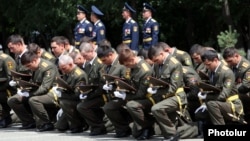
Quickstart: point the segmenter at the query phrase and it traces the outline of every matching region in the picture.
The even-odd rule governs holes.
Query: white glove
[[[152,89],[154,88],[149,87],[147,90],[148,93],[152,94],[152,95],[157,93],[157,89]]]
[[[207,108],[205,104],[203,104],[195,110],[195,114],[196,113],[201,110],[201,112],[204,112]]]
[[[56,116],[57,120],[58,121],[61,116],[62,116],[63,112],[62,108],[61,107],[58,111]]]
[[[87,98],[87,95],[85,94],[80,94],[79,97],[82,101],[83,100]]]
[[[199,92],[198,95],[199,99],[203,99],[202,100],[206,99],[207,95],[206,93]]]
[[[20,89],[18,89],[17,94],[22,97],[29,97],[29,92],[24,91],[23,93]]]
[[[60,98],[62,96],[62,92],[58,90],[58,87],[56,86],[52,88],[52,90],[57,96],[58,97]]]
[[[114,86],[106,84],[104,85],[103,86],[103,90],[110,91],[114,88],[112,87]]]
[[[17,82],[13,80],[11,80],[10,82],[9,80],[9,84],[12,88],[13,87],[17,86]]]
[[[115,91],[114,92],[115,97],[120,98],[124,100],[125,100],[126,96],[126,93],[125,92]]]

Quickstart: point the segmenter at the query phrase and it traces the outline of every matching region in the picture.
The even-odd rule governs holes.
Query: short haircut
[[[37,53],[40,49],[41,49],[39,45],[35,43],[31,43],[27,45],[27,49],[31,52]]]
[[[119,61],[121,64],[125,64],[124,63],[129,61],[130,58],[131,60],[131,58],[136,56],[134,52],[130,49],[123,49],[119,54]]]
[[[190,49],[189,52],[189,53],[191,56],[196,53],[196,54],[201,55],[203,54],[203,50],[204,50],[203,46],[202,46],[199,44],[193,44]]]
[[[201,57],[201,58],[203,62],[207,60],[210,61],[212,61],[216,58],[219,60],[217,52],[214,50],[208,50],[205,52],[204,53]]]
[[[116,50],[119,55],[121,51],[122,53],[122,50],[126,49],[130,49],[128,45],[123,43],[119,44],[116,48]]]
[[[229,48],[225,48],[223,52],[223,58],[226,59],[230,57],[232,57],[236,54],[239,54],[237,50],[235,49],[237,48],[231,47],[227,47]]]
[[[61,55],[59,58],[59,63],[57,64],[61,65],[70,64],[70,63],[74,64],[72,57],[71,57],[68,55]]]
[[[65,37],[63,36],[56,36],[51,39],[51,43],[54,42],[57,44],[61,45],[65,45]]]
[[[24,44],[24,41],[22,36],[17,34],[13,35],[12,35],[8,37],[7,42],[6,40],[7,45],[10,43],[15,44],[19,43]]]
[[[83,42],[81,43],[79,48],[81,52],[86,52],[93,51],[94,50],[91,44],[86,42]]]
[[[28,51],[24,53],[21,57],[21,63],[22,65],[26,65],[26,64],[30,63],[36,59],[39,58],[37,54],[33,52]]]
[[[168,48],[171,48],[167,43],[163,42],[159,42],[155,45],[162,47],[163,49],[164,50]]]
[[[109,53],[114,53],[114,50],[109,46],[99,46],[97,50],[97,54],[98,58],[101,58],[109,55]]]
[[[160,52],[165,50],[163,49],[165,48],[161,48],[163,47],[158,44],[151,46],[148,51],[148,55],[149,59],[154,59],[152,58],[156,56],[159,55]]]

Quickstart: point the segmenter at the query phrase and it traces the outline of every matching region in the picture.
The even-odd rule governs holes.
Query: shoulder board
[[[98,57],[97,62],[101,64],[102,64],[102,62]]]
[[[245,69],[246,68],[250,65],[245,62],[243,62],[242,65]]]
[[[131,18],[131,23],[135,23],[136,22],[132,19]]]
[[[155,19],[151,19],[152,22],[156,22],[156,20]]]
[[[172,57],[171,58],[170,60],[175,64],[179,63],[178,62],[176,58]]]
[[[75,71],[75,72],[78,76],[82,74],[82,71],[81,70],[77,68]]]
[[[45,68],[49,65],[45,62],[41,62],[43,63],[41,65]]]
[[[85,23],[91,23],[87,20],[85,20]]]
[[[53,58],[52,57],[52,55],[46,52],[45,52],[44,56],[49,59]]]
[[[224,70],[228,70],[229,68],[225,66],[223,66],[222,69]]]
[[[142,63],[142,67],[144,70],[145,71],[149,71],[149,67],[144,63]]]
[[[183,55],[185,52],[180,50],[176,50],[178,51],[175,53]]]
[[[186,68],[182,68],[184,74],[185,72],[186,74],[187,70]]]
[[[98,26],[103,26],[103,24],[102,23],[98,23]]]
[[[3,53],[0,55],[2,58],[7,58],[9,56]]]

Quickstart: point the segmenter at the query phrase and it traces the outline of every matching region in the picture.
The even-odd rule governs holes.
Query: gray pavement
[[[89,132],[90,131],[88,131],[81,133],[74,134],[66,133],[61,133],[55,130],[56,131],[40,132],[36,132],[35,129],[23,130],[19,130],[20,125],[16,124],[17,125],[13,125],[10,127],[2,129],[0,129],[0,141],[82,141],[80,140],[89,141],[97,141],[102,140],[113,141],[117,140],[122,141],[133,140],[135,141],[135,139],[131,137],[121,138],[113,138],[114,134],[113,132],[109,133],[106,135],[97,136],[91,137],[93,136],[88,136]],[[203,139],[182,139],[179,141],[203,141]],[[154,136],[151,140],[163,140],[163,137],[159,136]]]

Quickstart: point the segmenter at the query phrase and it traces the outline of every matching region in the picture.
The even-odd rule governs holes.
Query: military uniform
[[[188,66],[184,66],[182,67],[183,73],[183,78],[186,90],[187,97],[188,103],[187,107],[190,114],[192,120],[195,120],[194,112],[201,104],[197,95],[200,91],[200,89],[197,85],[197,83],[201,81],[201,79],[196,71],[192,68]]]
[[[0,86],[1,84],[0,91],[0,102],[1,108],[0,123],[0,127],[7,127],[11,122],[10,114],[11,108],[8,106],[7,101],[8,97],[9,97],[13,94],[15,90],[9,86],[9,81],[11,80],[10,75],[10,70],[16,70],[16,64],[13,58],[10,56],[6,54],[1,51],[0,52]]]
[[[250,98],[248,94],[249,94],[250,88],[250,62],[246,59],[243,56],[242,58],[236,67],[233,67],[232,69],[235,75],[236,80],[236,84],[239,94],[239,96],[242,102],[244,109],[246,120],[249,120],[250,112],[249,106]]]
[[[42,58],[51,62],[54,63],[56,62],[56,59],[54,55],[47,51],[43,49],[42,50],[41,58]]]
[[[40,58],[40,62],[37,70],[33,72],[32,73],[32,77],[31,81],[34,83],[39,85],[39,89],[33,90],[29,92],[30,96],[28,97],[21,97],[21,96],[17,94],[8,99],[8,103],[10,107],[11,107],[21,120],[23,125],[24,126],[31,125],[35,123],[35,122],[32,115],[33,113],[36,119],[37,127],[51,122],[49,118],[49,116],[45,108],[45,104],[47,106],[51,106],[55,107],[55,104],[56,96],[52,94],[47,94],[52,87],[55,77],[58,76],[58,71],[55,65],[48,61]],[[33,112],[31,114],[27,109],[28,104]]]
[[[72,89],[67,91],[67,90],[62,92],[62,97],[59,98],[60,107],[62,108],[64,116],[65,116],[66,120],[66,122],[72,132],[82,131],[82,128],[87,125],[85,125],[84,121],[81,117],[77,111],[76,107],[77,105],[80,101],[79,97],[80,93],[80,90],[75,87],[78,85],[80,85],[80,83],[87,84],[88,80],[87,78],[87,74],[82,70],[78,67],[77,66],[68,74],[64,74],[62,77],[62,78]],[[64,121],[59,119],[56,124],[56,128],[61,131],[62,131],[67,129],[67,126],[65,128],[65,123]]]
[[[244,113],[241,101],[239,97],[235,83],[235,77],[232,71],[226,66],[221,63],[218,67],[218,69],[214,72],[209,71],[210,80],[210,84],[222,90],[220,93],[208,94],[207,95],[206,100],[206,104],[208,112],[209,113],[212,124],[217,125],[225,125],[228,121],[232,121],[232,117],[229,116],[228,113],[238,117],[242,116]]]
[[[193,67],[192,61],[190,55],[186,52],[178,49],[174,47],[173,46],[174,52],[173,51],[172,56],[176,58],[183,66],[188,66]]]
[[[93,35],[91,36],[93,37],[92,41],[96,44],[101,43],[99,42],[103,40],[106,39],[106,30],[105,26],[101,20],[100,19],[94,23]],[[91,8],[93,14],[97,15],[97,17],[103,16],[104,15],[96,6],[92,5]]]
[[[159,89],[155,95],[157,96],[158,95],[162,96],[163,100],[155,104],[151,109],[151,110],[159,125],[163,136],[165,137],[163,138],[168,138],[172,136],[176,136],[177,132],[176,127],[174,122],[173,124],[173,120],[176,119],[177,115],[176,111],[179,111],[184,114],[185,110],[184,108],[187,104],[187,101],[186,94],[183,88],[184,85],[183,80],[183,75],[182,66],[180,62],[170,55],[169,55],[164,62],[162,66],[158,65],[155,67],[155,71],[156,75],[157,76],[162,80],[168,83],[169,83],[169,87],[165,88]]]
[[[138,48],[139,42],[139,33],[138,28],[139,30],[137,22],[132,19],[131,19],[127,21],[123,24],[123,38],[122,36],[123,43],[127,44],[130,48],[131,49],[137,51],[140,49]]]
[[[152,72],[151,66],[142,59],[143,60],[140,60],[135,68],[127,69],[125,76],[126,82],[136,89],[135,93],[133,94],[128,92],[126,95],[126,99],[124,100],[120,100],[120,99],[116,102],[112,102],[113,104],[113,108],[111,109],[105,109],[105,112],[115,127],[116,134],[115,137],[123,137],[128,136],[131,134],[131,130],[129,126],[130,121],[131,122],[126,110],[122,107],[124,106],[128,106],[127,101],[145,99],[147,85],[146,80],[147,76],[151,76]]]
[[[102,109],[101,110],[101,106],[103,106],[105,102],[105,98],[102,96],[103,92],[103,91],[102,87],[105,82],[103,80],[101,74],[103,71],[103,65],[100,59],[96,56],[93,60],[86,63],[85,66],[85,71],[88,76],[88,84],[91,85],[98,85],[98,88],[92,91],[87,94],[87,98],[85,99],[77,105],[77,110],[80,114],[86,121],[87,123],[91,128],[90,136],[91,135],[92,136],[100,134],[106,134],[106,129],[103,121],[104,113]]]
[[[27,50],[26,48],[22,53],[21,55],[17,55],[16,53],[15,57],[15,61],[17,66],[16,67],[16,71],[20,73],[29,74],[31,74],[31,71],[21,64],[21,58],[22,54],[26,52]]]

